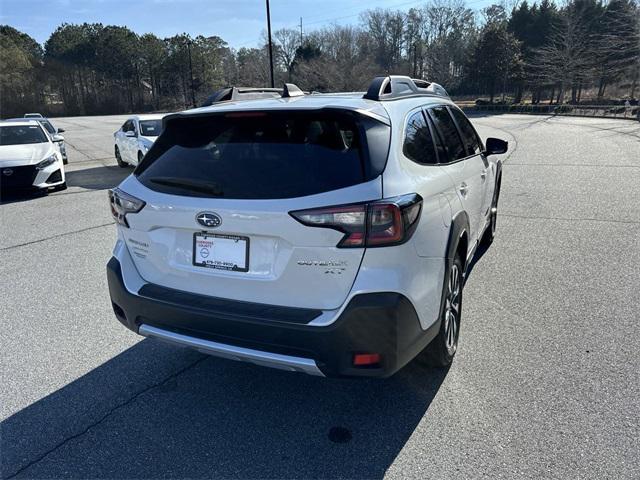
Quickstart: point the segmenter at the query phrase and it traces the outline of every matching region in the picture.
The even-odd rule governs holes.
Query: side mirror
[[[57,133],[60,134],[65,132],[65,129],[61,128],[59,128],[58,130],[57,128]]]
[[[486,139],[486,148],[484,154],[487,156],[497,154],[503,154],[507,152],[508,148],[508,142],[497,138],[490,138],[492,137]]]
[[[64,138],[62,135],[56,134],[54,135],[52,135],[52,141],[56,143],[60,143],[64,142]]]
[[[125,134],[126,137],[136,137],[136,135],[135,131],[134,131],[128,130],[130,131],[126,131]]]

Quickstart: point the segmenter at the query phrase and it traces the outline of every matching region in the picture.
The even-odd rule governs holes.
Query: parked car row
[[[20,191],[43,191],[60,190],[66,188],[66,180],[64,168],[68,160],[63,134],[65,130],[54,126],[51,121],[39,113],[26,113],[24,117],[7,119],[0,122],[0,195]],[[142,115],[130,117],[120,129],[114,133],[115,143],[115,156],[120,167],[135,166],[140,162],[162,130],[162,115]]]

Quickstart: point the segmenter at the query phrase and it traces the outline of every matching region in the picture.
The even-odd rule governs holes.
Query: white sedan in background
[[[114,135],[115,144],[114,151],[119,166],[124,168],[129,165],[135,166],[139,163],[160,134],[162,130],[162,122],[163,114],[155,115],[142,115],[130,117]]]
[[[33,119],[20,119],[22,120],[0,122],[0,193],[6,193],[13,190],[38,190],[45,191],[51,189],[61,190],[66,188],[66,182],[62,155],[57,145],[45,131],[40,123]]]

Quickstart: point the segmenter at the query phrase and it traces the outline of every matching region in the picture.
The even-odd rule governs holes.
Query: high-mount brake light
[[[337,245],[338,248],[376,247],[398,245],[407,241],[415,231],[421,210],[422,199],[417,193],[366,203],[309,209],[290,212],[293,217],[301,223],[308,226],[334,229],[345,234]]]
[[[125,215],[130,214],[137,213],[147,204],[145,202],[124,192],[118,188],[115,188],[108,191],[111,212],[113,217],[117,223],[125,227],[130,228]]]
[[[263,112],[255,112],[249,111],[247,112],[234,112],[228,113],[224,115],[226,118],[242,118],[261,117],[265,117],[267,113]]]

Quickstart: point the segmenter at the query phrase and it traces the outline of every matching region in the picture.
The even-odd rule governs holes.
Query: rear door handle
[[[459,190],[463,197],[465,197],[468,191],[468,185],[464,182],[460,185]]]
[[[487,174],[487,169],[486,169],[482,171],[480,175],[483,181],[484,179],[485,181]]]

